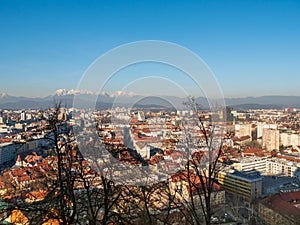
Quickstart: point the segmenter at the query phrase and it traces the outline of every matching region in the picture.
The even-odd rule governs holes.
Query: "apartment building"
[[[271,128],[265,128],[263,129],[262,144],[263,148],[264,148],[269,151],[275,150],[279,150],[279,130]]]
[[[241,138],[239,137],[249,136],[251,139],[252,135],[251,124],[236,124],[235,127],[235,136]]]
[[[0,165],[1,165],[12,160],[16,157],[16,149],[14,143],[10,142],[8,143],[1,143],[0,146]]]
[[[262,174],[266,174],[266,164],[267,160],[266,158],[258,157],[244,157],[246,158],[242,158],[239,162],[235,162],[233,165],[234,169],[238,170],[239,171],[244,171],[246,172],[254,170],[258,171]]]
[[[286,146],[290,146],[295,147],[300,145],[300,134],[288,133],[280,133],[280,145]]]
[[[294,177],[300,179],[300,163],[289,161],[285,159],[273,158],[269,159],[268,159],[266,163],[266,170],[268,174],[281,175],[283,175],[289,177]]]
[[[262,192],[262,179],[263,179],[259,172],[255,171],[247,172],[238,171],[230,169],[231,170],[223,171],[219,172],[218,176],[218,180],[221,185],[225,190],[236,194],[249,200],[253,200],[258,198],[261,196]]]

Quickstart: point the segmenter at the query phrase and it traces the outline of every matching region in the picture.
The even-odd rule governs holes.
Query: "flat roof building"
[[[253,200],[258,198],[261,196],[262,192],[262,179],[263,179],[261,175],[258,171],[252,171],[246,172],[238,171],[231,169],[226,171],[222,171],[218,173],[218,180],[221,185],[228,191],[236,194],[249,200]]]

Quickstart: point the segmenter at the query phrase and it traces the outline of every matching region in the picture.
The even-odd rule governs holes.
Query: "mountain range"
[[[75,97],[79,105],[84,108],[94,106],[96,101],[96,109],[105,109],[113,107],[111,106],[146,108],[183,108],[183,103],[188,99],[172,96],[146,96],[133,93],[128,93],[120,91],[111,94],[103,92],[101,93],[95,93],[84,90],[71,90],[59,89],[51,95],[39,98],[21,97],[12,96],[4,93],[0,93],[0,109],[44,109],[52,107],[57,102],[61,102],[63,106],[72,107],[74,98]],[[235,109],[279,109],[287,107],[300,108],[300,96],[281,96],[276,96],[247,97],[239,98],[225,98],[226,105]],[[206,99],[202,97],[197,97],[196,101],[205,108],[209,107]]]

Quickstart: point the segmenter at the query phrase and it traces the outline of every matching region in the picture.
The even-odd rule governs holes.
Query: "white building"
[[[145,116],[143,111],[138,111],[137,116],[138,121],[145,121]]]
[[[289,177],[295,177],[299,179],[300,179],[300,163],[289,161],[285,159],[272,158],[267,160],[267,168],[266,166],[267,172],[268,174],[283,175]]]
[[[251,124],[236,124],[235,127],[235,136],[239,137],[239,138],[244,136],[248,136],[252,137],[251,130]]]
[[[266,158],[258,157],[247,157],[245,158],[244,158],[239,162],[233,164],[233,166],[236,170],[240,171],[244,171],[245,172],[254,170],[258,171],[262,174],[266,174],[266,164],[267,160]]]
[[[257,137],[262,137],[263,135],[263,130],[266,129],[277,129],[277,124],[270,124],[258,123],[257,126]]]
[[[139,142],[133,141],[133,145],[136,151],[140,154],[142,158],[146,159],[150,159],[150,152],[151,148],[150,147],[147,143],[143,142]]]
[[[271,128],[265,128],[263,129],[262,144],[263,148],[264,148],[269,151],[275,150],[279,150],[279,130]]]
[[[20,115],[21,117],[20,121],[21,120],[22,121],[26,121],[26,112],[24,111],[22,111]]]
[[[280,133],[280,145],[286,146],[290,146],[295,147],[300,145],[300,136],[299,134],[287,133]]]
[[[244,172],[248,172],[253,170],[258,171],[263,175],[281,175],[289,177],[294,177],[300,179],[300,163],[298,163],[286,160],[287,159],[271,158],[254,157],[250,157],[248,158],[244,158],[240,160],[240,161],[233,164],[232,166],[235,170]]]
[[[9,126],[8,126],[5,124],[0,124],[0,133],[10,133],[10,129]]]

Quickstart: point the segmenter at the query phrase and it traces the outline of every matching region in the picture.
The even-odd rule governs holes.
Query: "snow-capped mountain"
[[[56,90],[53,94],[43,98],[39,98],[17,97],[11,96],[0,98],[0,108],[16,109],[23,108],[40,108],[44,109],[49,108],[53,106],[55,102],[61,102],[64,106],[69,107],[73,107],[74,102],[74,98],[76,98],[76,104],[84,108],[89,107],[104,108],[108,108],[120,106],[121,107],[125,106],[130,107],[140,105],[163,105],[161,101],[156,97],[151,98],[151,96],[141,95],[131,92],[118,91],[111,93],[103,92],[99,93],[86,90],[76,90],[78,89],[67,90],[63,88]],[[175,105],[181,104],[184,101],[180,98],[169,96],[165,96],[164,99],[167,99]]]
[[[123,96],[124,97],[130,97],[139,95],[139,94],[132,92],[116,91],[112,93],[103,92],[99,93],[100,92],[94,92],[87,90],[72,89],[70,90],[62,89],[58,89],[51,95],[54,96],[58,96],[75,95],[87,95],[108,96],[112,98]]]
[[[92,95],[93,94],[97,95],[97,93],[91,91],[85,90],[72,89],[68,91],[65,89],[59,89],[55,91],[52,95],[53,96],[58,96],[73,95],[88,94]]]
[[[3,92],[4,93],[0,93],[0,98],[4,98],[8,96],[8,94],[7,94]]]
[[[114,97],[125,96],[130,97],[134,96],[139,95],[139,94],[132,92],[125,92],[121,91],[117,91],[112,93],[111,92],[110,97]]]
[[[45,109],[53,107],[54,103],[60,101],[65,107],[73,107],[74,98],[84,107],[96,106],[96,108],[110,108],[113,106],[124,106],[131,107],[134,105],[144,106],[146,105],[150,106],[157,105],[164,106],[163,100],[164,100],[172,104],[172,106],[177,107],[181,105],[187,99],[173,96],[163,96],[159,97],[153,96],[142,95],[131,92],[118,91],[111,93],[103,92],[99,93],[86,90],[80,90],[74,89],[70,90],[62,89],[58,89],[51,95],[41,98],[19,97],[13,96],[0,92],[0,109],[17,109],[34,108]],[[261,97],[229,98],[225,99],[227,105],[236,108],[246,109],[247,108],[278,108],[289,107],[300,108],[300,96],[263,96]],[[202,97],[199,97],[195,100],[204,107],[208,107],[206,99]]]

